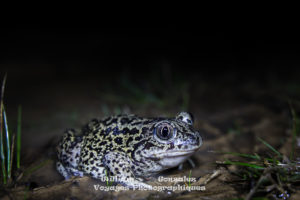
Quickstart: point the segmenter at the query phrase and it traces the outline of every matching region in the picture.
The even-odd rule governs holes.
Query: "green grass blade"
[[[258,169],[264,169],[265,167],[258,165],[249,163],[237,162],[227,160],[223,163],[225,164],[234,165],[244,166],[253,168]]]
[[[217,151],[216,153],[226,154],[242,157],[249,158],[253,159],[260,160],[260,159],[259,155],[255,154],[255,155],[250,154],[246,154],[233,152],[221,152]]]
[[[282,157],[281,153],[279,152],[273,147],[265,141],[262,139],[258,137],[257,137],[260,142],[261,142],[275,153],[280,157]]]
[[[17,167],[19,170],[20,166],[21,148],[21,118],[22,112],[22,108],[19,104],[18,111],[18,115],[17,130],[17,147],[16,151],[17,155]]]
[[[11,172],[11,168],[10,164],[11,156],[10,139],[10,137],[7,123],[7,119],[5,109],[3,106],[3,121],[5,129],[5,135],[7,155],[6,159],[7,169],[7,177],[10,178]]]
[[[35,171],[41,168],[47,164],[47,163],[51,161],[48,159],[43,161],[37,165],[32,167],[25,170],[23,174],[25,175],[23,176],[27,176],[31,174]]]
[[[2,173],[3,179],[3,183],[6,184],[7,175],[6,174],[5,160],[6,160],[5,158],[4,147],[3,134],[2,136],[3,132],[3,128],[1,131],[0,145],[1,157],[1,163]],[[2,119],[1,121],[1,128],[2,126]]]

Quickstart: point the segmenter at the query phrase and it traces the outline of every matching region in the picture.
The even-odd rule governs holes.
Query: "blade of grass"
[[[44,166],[49,162],[51,161],[48,159],[43,161],[37,165],[27,169],[24,171],[24,176],[26,176],[30,175],[30,174]]]
[[[300,126],[299,121],[299,119],[293,107],[292,106],[291,102],[289,102],[290,109],[291,111],[293,124],[292,127],[292,150],[290,154],[290,159],[292,160],[294,159],[294,155],[296,146],[296,142],[297,136],[299,133]]]
[[[190,170],[189,175],[189,187],[191,187],[191,171],[193,170]]]
[[[3,179],[3,183],[6,184],[7,175],[6,174],[5,160],[4,145],[4,140],[3,133],[4,135],[3,128],[3,102],[4,94],[6,79],[6,73],[5,75],[2,82],[1,92],[0,109],[0,144],[1,142],[0,146],[1,164]]]
[[[249,163],[237,162],[227,160],[223,163],[225,164],[234,165],[244,166],[253,168],[258,169],[264,169],[265,167],[258,165]]]
[[[227,154],[237,156],[248,158],[257,159],[255,160],[260,160],[260,156],[256,154],[255,155],[249,154],[245,154],[233,152],[224,152],[218,151],[215,153]]]
[[[277,151],[277,150],[265,141],[259,137],[257,137],[257,139],[270,149],[280,157],[282,157],[281,153]]]
[[[13,164],[12,166],[13,162],[14,150],[15,137],[15,133],[12,138],[11,153],[10,163],[10,167],[12,170],[12,168]],[[11,177],[11,170],[10,172],[9,177]]]
[[[18,170],[20,167],[21,147],[21,121],[22,109],[21,105],[19,105],[18,110],[18,115],[17,130],[17,147],[16,152],[17,150],[16,154],[17,152],[17,166]]]
[[[7,119],[4,105],[3,108],[3,119],[5,130],[5,135],[7,154],[6,160],[7,168],[7,176],[9,180],[10,178],[11,168],[10,164],[11,154],[10,141],[10,137],[7,123]]]

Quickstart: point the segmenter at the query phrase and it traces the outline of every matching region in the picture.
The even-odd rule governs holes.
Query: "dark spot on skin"
[[[169,146],[168,150],[173,149],[174,149],[174,143],[173,142],[169,144]]]
[[[129,128],[126,127],[122,129],[122,133],[124,134],[129,133]]]
[[[110,119],[111,121],[111,117],[109,117],[102,121],[103,124],[106,125],[106,124]]]
[[[85,147],[88,149],[93,149],[91,145],[92,144],[89,144]]]
[[[142,124],[142,123],[138,121],[139,122],[135,122],[130,125],[134,126],[137,126],[141,124]]]
[[[122,151],[123,149],[120,147],[118,147],[118,151]]]
[[[134,129],[129,130],[129,134],[131,135],[135,135],[139,133],[139,130],[136,128],[132,128]]]
[[[111,128],[107,128],[105,131],[106,135],[107,135],[111,132]]]
[[[115,142],[120,145],[124,142],[123,141],[121,137],[118,137],[114,139]]]
[[[130,142],[134,141],[133,140],[132,137],[129,137],[126,143],[126,146],[129,147]]]
[[[144,148],[148,150],[149,149],[154,146],[155,146],[153,143],[149,142],[147,142]],[[136,152],[139,154],[140,152],[141,151]]]
[[[109,125],[113,124],[117,123],[118,119],[119,118],[113,118],[110,122],[106,123],[107,124],[103,123],[107,126],[111,126]]]
[[[141,132],[142,135],[147,134],[145,133],[149,130],[148,129],[147,127],[143,127],[142,130],[142,134]]]
[[[99,135],[100,136],[101,136],[105,138],[106,134],[103,134],[106,132],[103,130],[102,129]]]
[[[143,123],[144,124],[146,125],[152,123],[154,121],[152,120],[148,120]]]
[[[115,171],[119,171],[119,168],[117,167],[115,167]]]
[[[121,134],[121,133],[118,128],[119,127],[115,127],[113,130],[113,135],[117,135]]]
[[[136,142],[137,141],[140,141],[141,139],[141,137],[139,136],[134,138]]]
[[[90,151],[89,157],[92,158],[94,157],[94,154],[91,152]]]
[[[122,126],[123,125],[127,123],[128,123],[129,119],[127,118],[122,118],[121,121]]]

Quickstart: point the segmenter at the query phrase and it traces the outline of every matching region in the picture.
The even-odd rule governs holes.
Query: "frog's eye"
[[[164,122],[159,124],[155,127],[154,132],[154,134],[156,138],[158,138],[161,142],[165,142],[170,140],[170,139],[174,138],[176,132],[175,128],[174,128],[169,124]]]

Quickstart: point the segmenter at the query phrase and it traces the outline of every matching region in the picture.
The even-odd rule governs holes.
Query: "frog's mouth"
[[[189,157],[190,156],[198,150],[199,150],[200,147],[197,147],[197,148],[185,150],[172,150],[160,152],[155,153],[150,155],[149,158],[155,160],[157,160],[169,158],[185,157]]]
[[[153,154],[149,157],[151,159],[155,161],[165,169],[178,166],[186,160],[200,148],[198,146],[198,148],[186,150],[174,150],[161,152]]]

